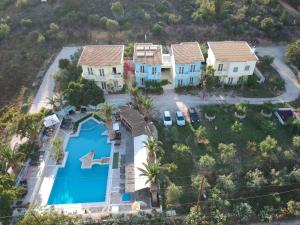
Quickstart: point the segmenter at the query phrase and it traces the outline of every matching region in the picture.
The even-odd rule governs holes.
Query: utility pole
[[[204,187],[204,184],[205,178],[203,175],[202,178],[200,182],[200,187],[198,192],[197,203],[197,211],[198,213],[200,208],[201,210],[200,199],[201,198]]]

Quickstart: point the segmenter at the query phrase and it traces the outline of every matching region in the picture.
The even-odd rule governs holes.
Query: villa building
[[[162,46],[160,45],[155,45],[151,43],[136,43],[134,46],[134,50],[133,59],[135,66],[135,80],[138,86],[144,86],[145,82],[150,80],[161,81],[162,79]]]
[[[199,84],[201,77],[202,62],[205,61],[201,50],[198,42],[183,42],[183,43],[171,45],[172,75],[172,82],[174,87],[189,86],[189,85],[194,86]]]
[[[78,65],[82,66],[82,77],[90,80],[94,80],[101,89],[106,92],[113,92],[118,91],[122,89],[124,84],[123,69],[123,65],[124,45],[92,45],[84,47],[78,63]]]
[[[215,70],[215,74],[219,79],[220,82],[225,84],[232,85],[236,84],[240,82],[244,82],[247,80],[248,76],[253,75],[256,64],[258,60],[253,49],[249,46],[247,42],[241,41],[224,41],[222,42],[208,42],[208,51],[207,66],[212,66]]]

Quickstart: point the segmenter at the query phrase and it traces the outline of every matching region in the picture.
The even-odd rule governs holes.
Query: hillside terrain
[[[192,41],[196,40],[203,43],[209,40],[246,40],[254,45],[282,41],[288,43],[300,36],[299,19],[288,14],[276,0],[144,0],[124,0],[112,2],[108,0],[48,0],[47,4],[37,0],[1,0],[0,5],[0,86],[1,92],[0,107],[8,103],[31,104],[28,98],[38,85],[39,81],[36,76],[40,68],[44,65],[44,61],[52,56],[64,45],[71,45],[103,43],[109,44],[116,43],[128,43],[138,41],[149,41],[167,44],[182,41]]]

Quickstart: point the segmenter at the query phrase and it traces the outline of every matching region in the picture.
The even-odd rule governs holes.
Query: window
[[[156,73],[156,67],[152,67],[152,75],[155,75]]]
[[[106,90],[106,82],[101,82],[101,88],[104,90]]]
[[[238,67],[234,67],[233,70],[233,72],[238,72]]]
[[[230,86],[233,82],[233,77],[229,77],[228,79],[228,83]]]
[[[112,73],[115,74],[117,73],[116,68],[117,67],[113,67],[112,69]]]
[[[184,68],[185,67],[181,66],[179,68],[179,74],[183,74],[184,72]]]
[[[144,78],[141,78],[140,80],[140,84],[143,85],[144,85]]]
[[[197,65],[193,64],[192,63],[190,70],[190,72],[195,72],[195,66]]]
[[[100,76],[104,76],[104,69],[102,68],[98,70],[100,71],[99,72]]]
[[[223,64],[219,64],[218,67],[218,71],[222,71],[223,69]]]
[[[250,67],[251,66],[247,65],[245,67],[245,71],[249,71]]]
[[[183,86],[183,80],[178,80],[178,85],[179,87]]]
[[[193,79],[194,81],[193,77],[190,77],[190,85],[193,85]]]
[[[86,69],[88,69],[88,73],[89,75],[93,75],[93,69],[89,67]]]
[[[143,73],[144,73],[144,65],[141,65],[140,68],[140,72]]]

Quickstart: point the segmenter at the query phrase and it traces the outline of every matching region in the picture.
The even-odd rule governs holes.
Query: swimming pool
[[[98,159],[102,157],[110,157],[111,148],[111,144],[107,143],[107,135],[102,134],[108,129],[102,124],[97,123],[94,119],[90,119],[81,124],[79,136],[74,137],[70,137],[67,145],[65,151],[69,152],[66,164],[64,168],[59,168],[48,200],[48,205],[55,204],[89,203],[96,202],[105,202],[107,184],[109,168],[109,165],[94,165],[89,169],[81,169],[81,163],[80,158],[93,150],[95,154],[94,158]]]

